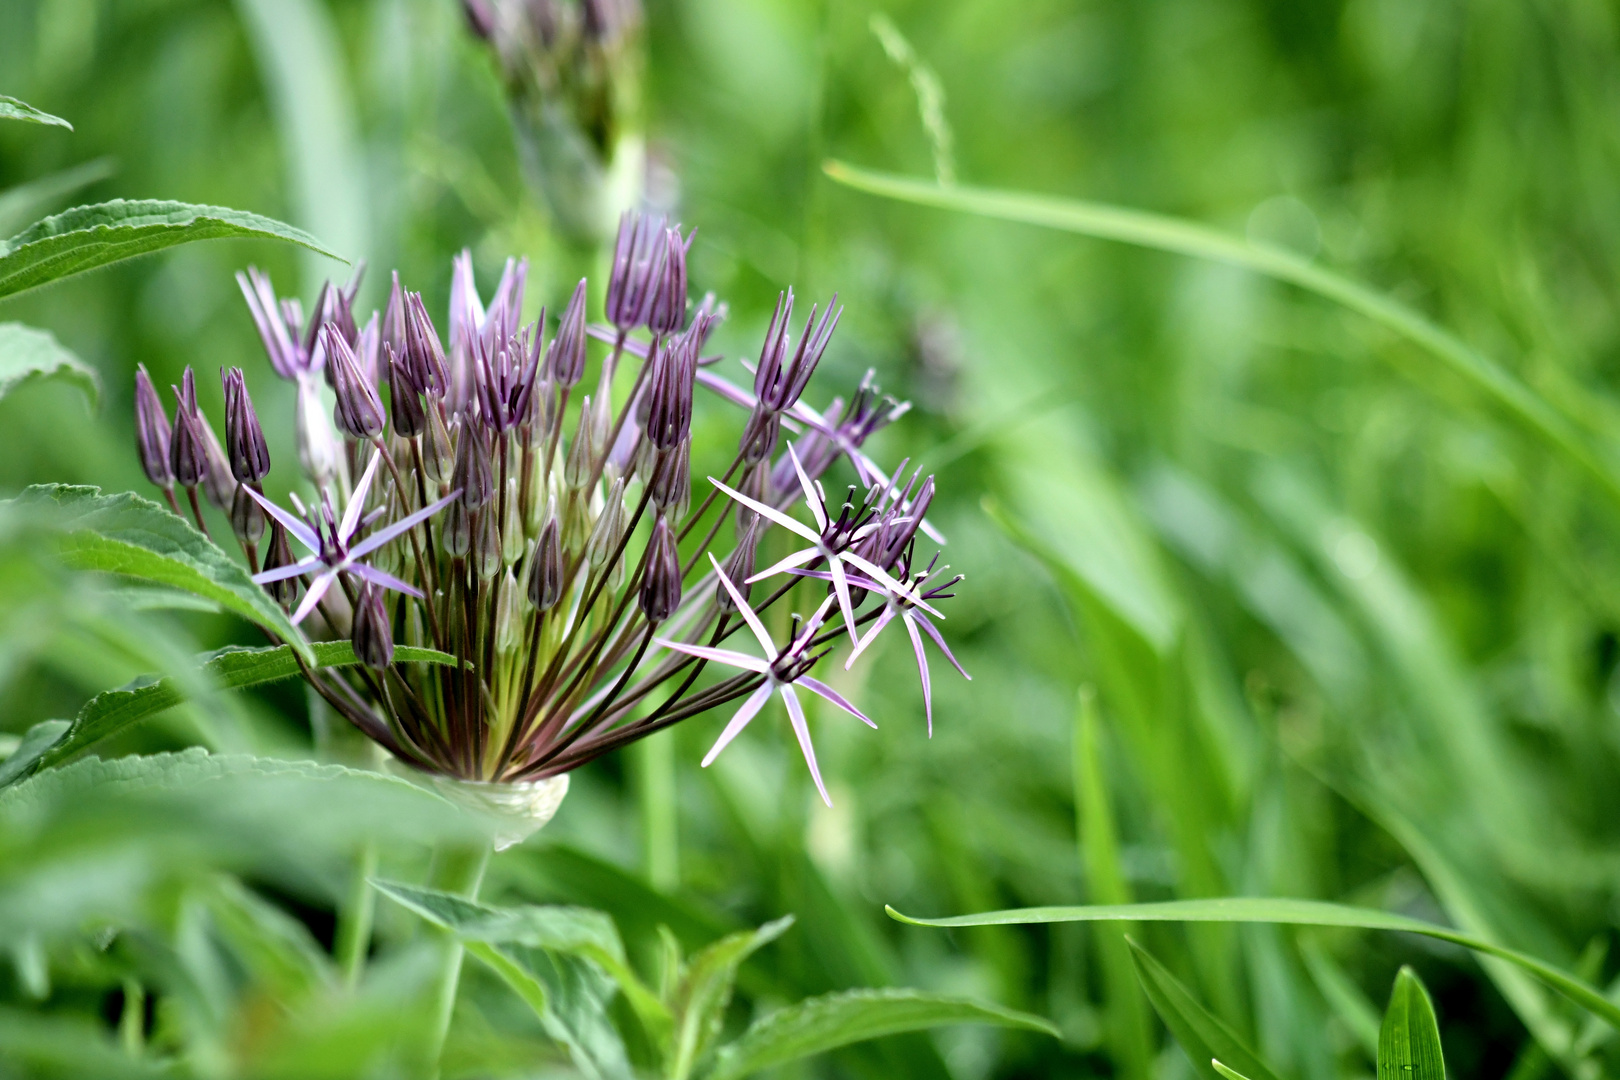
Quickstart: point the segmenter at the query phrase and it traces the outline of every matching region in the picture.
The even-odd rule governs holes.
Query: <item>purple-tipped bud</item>
[[[394,648],[391,623],[384,600],[384,590],[362,582],[359,591],[353,621],[351,638],[355,654],[363,664],[375,670],[385,670],[393,660]]]
[[[423,470],[427,477],[435,483],[443,484],[451,477],[453,468],[454,445],[439,405],[435,403],[426,408],[427,424],[422,441]]]
[[[540,612],[544,612],[555,606],[561,597],[563,586],[563,558],[560,541],[560,528],[556,517],[549,517],[543,527],[531,557],[534,561],[528,572],[528,597],[531,604]]]
[[[605,310],[609,321],[623,332],[648,324],[655,292],[663,282],[665,275],[663,263],[668,251],[663,218],[630,211],[621,216],[607,293]]]
[[[469,510],[478,510],[490,501],[494,487],[488,449],[481,426],[475,422],[463,423],[457,444],[452,486],[460,489],[461,493],[458,502]]]
[[[227,450],[232,474],[239,483],[259,482],[270,470],[270,460],[265,439],[245,383],[244,373],[238,368],[232,368],[222,374],[226,412]]]
[[[406,357],[413,380],[425,395],[435,399],[443,398],[448,386],[448,375],[444,353],[436,328],[426,310],[420,293],[409,293],[406,299]]]
[[[659,623],[668,617],[679,604],[682,593],[682,578],[678,547],[666,517],[660,516],[653,530],[646,557],[646,568],[639,599],[640,608],[650,623]]]
[[[495,13],[488,0],[462,0],[462,8],[469,30],[484,41],[492,41],[496,24]]]
[[[561,387],[570,388],[580,381],[584,372],[586,360],[586,328],[587,280],[582,278],[576,287],[560,322],[557,334],[547,355],[547,370],[552,382]]]
[[[671,449],[659,451],[656,456],[648,489],[651,500],[662,512],[678,515],[683,512],[690,499],[690,486],[689,441],[684,440]]]
[[[207,477],[208,464],[205,438],[201,433],[195,397],[194,373],[188,365],[184,372],[181,386],[171,388],[177,400],[175,424],[170,441],[170,469],[175,481],[185,488],[194,487]]]
[[[173,488],[174,479],[170,459],[171,430],[165,409],[146,369],[143,364],[138,366],[134,395],[137,448],[143,470],[152,484],[165,489]]]
[[[230,522],[233,532],[241,542],[248,544],[257,544],[262,537],[266,526],[266,517],[261,506],[249,493],[247,483],[238,486],[234,494],[229,513]]]
[[[657,351],[648,398],[648,412],[645,429],[649,441],[660,450],[668,450],[687,439],[690,428],[694,385],[697,363],[696,338],[690,334],[670,343]]]
[[[489,505],[483,512],[476,515],[477,521],[475,540],[472,553],[474,570],[480,579],[489,580],[498,574],[504,565],[500,524],[494,505]]]
[[[201,434],[207,467],[203,480],[204,493],[210,503],[220,510],[229,512],[238,486],[224,450],[206,417],[198,412],[194,414],[196,430]]]
[[[445,552],[453,558],[463,558],[470,552],[472,543],[472,528],[471,513],[458,501],[452,502],[445,512],[442,540]]]
[[[336,400],[334,419],[337,426],[346,436],[357,440],[368,441],[380,436],[385,427],[384,411],[376,389],[361,370],[354,351],[334,325],[329,323],[321,331],[321,341],[326,353]]]
[[[381,343],[392,348],[396,356],[403,356],[406,350],[407,332],[407,313],[405,297],[397,270],[392,275],[389,300],[383,317]]]
[[[662,260],[662,273],[653,283],[653,291],[647,319],[650,331],[658,335],[668,335],[679,331],[684,324],[688,290],[686,258],[694,232],[683,241],[678,226],[664,231],[664,250]]]
[[[422,405],[420,394],[402,357],[396,354],[392,346],[384,342],[383,351],[389,377],[390,387],[391,417],[396,434],[406,438],[412,438],[420,434],[427,425],[427,418]]]
[[[754,514],[747,527],[741,531],[737,546],[723,564],[723,571],[736,587],[744,600],[749,600],[751,587],[747,580],[752,577],[755,571],[757,543],[762,530],[759,516]],[[728,614],[736,611],[736,605],[729,592],[723,585],[716,582],[716,597],[718,609],[722,614]]]
[[[266,549],[262,567],[263,572],[291,565],[295,562],[284,526],[279,522],[272,522],[270,541]],[[280,580],[267,583],[264,587],[271,597],[283,606],[290,606],[298,593],[299,578],[285,578]]]
[[[786,360],[793,300],[790,289],[780,301],[768,330],[756,373],[755,391],[761,411],[785,411],[796,403],[825,352],[842,313],[842,308],[835,309],[837,294],[833,295],[817,321],[817,307],[813,306],[791,361]]]
[[[780,432],[780,413],[757,407],[750,415],[740,440],[740,453],[743,464],[754,465],[766,461],[774,454]]]

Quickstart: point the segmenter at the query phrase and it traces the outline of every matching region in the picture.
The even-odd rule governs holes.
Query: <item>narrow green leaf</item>
[[[49,511],[47,520],[65,532],[64,556],[71,567],[115,573],[146,581],[176,587],[220,603],[223,607],[263,627],[290,644],[310,663],[315,656],[300,630],[262,588],[253,582],[247,570],[194,528],[168,510],[133,493],[106,495],[95,487],[46,485],[27,488],[13,505]]]
[[[74,208],[39,222],[0,245],[0,297],[8,296],[108,264],[189,242],[226,238],[263,238],[289,241],[341,261],[341,257],[325,249],[308,233],[273,219],[244,211],[159,200],[117,200]]]
[[[117,171],[112,158],[100,158],[0,191],[0,234],[10,236],[59,204],[72,194],[92,184],[108,178]]]
[[[1107,204],[1031,194],[960,186],[943,187],[924,180],[871,171],[832,160],[823,163],[824,172],[837,183],[902,202],[1040,226],[1233,265],[1300,287],[1353,310],[1412,342],[1506,410],[1530,430],[1590,473],[1610,496],[1620,501],[1620,474],[1600,456],[1582,432],[1561,412],[1512,374],[1424,316],[1370,288],[1280,248],[1262,245],[1189,221]]]
[[[1430,998],[1420,979],[1410,967],[1403,966],[1397,975],[1389,1006],[1384,1016],[1378,1039],[1377,1080],[1445,1080],[1444,1062],[1436,1018]]]
[[[940,919],[915,919],[886,906],[891,918],[915,925],[941,927],[1100,921],[1243,922],[1347,927],[1415,933],[1456,944],[1518,965],[1620,1030],[1620,1006],[1610,1001],[1592,986],[1535,957],[1438,925],[1382,911],[1302,899],[1231,897],[1227,898],[1120,905],[1079,906],[1014,909]]]
[[[281,1002],[305,1000],[312,991],[336,985],[336,974],[330,959],[302,922],[263,898],[232,877],[220,875],[201,889],[202,899],[219,934],[253,978],[254,983],[272,992]]]
[[[1255,1080],[1278,1080],[1275,1074],[1219,1019],[1199,1004],[1185,986],[1134,941],[1127,939],[1142,987],[1161,1018],[1170,1029],[1198,1072],[1209,1080],[1221,1080],[1221,1075],[1213,1066],[1213,1058],[1219,1058],[1233,1062]]]
[[[675,992],[673,1006],[677,1025],[675,1041],[668,1072],[672,1080],[685,1080],[707,1047],[720,1032],[739,966],[749,956],[787,931],[795,921],[790,914],[753,930],[732,934],[706,947],[693,956]]]
[[[1226,1080],[1251,1080],[1249,1078],[1226,1065],[1219,1060],[1211,1058],[1211,1065],[1216,1072]]]
[[[921,1031],[948,1024],[981,1023],[1032,1030],[1059,1037],[1058,1029],[1043,1018],[986,1003],[906,989],[877,989],[842,992],[808,999],[786,1007],[754,1023],[741,1037],[721,1050],[707,1080],[738,1080],[754,1073],[862,1041],[889,1035]]]
[[[51,721],[65,726],[60,737],[35,757],[31,764],[13,774],[0,767],[0,788],[42,768],[59,765],[79,755],[93,745],[185,700],[184,684],[178,679],[144,676],[121,688],[97,695],[84,706],[70,726],[64,721]],[[297,676],[300,670],[290,645],[255,648],[230,647],[203,657],[202,672],[224,689],[239,689]],[[359,662],[349,641],[313,643],[314,668],[351,667]],[[422,662],[453,665],[456,658],[435,650],[396,645],[395,663]]]
[[[62,377],[74,383],[83,391],[93,409],[98,404],[101,390],[99,373],[62,345],[47,331],[12,322],[0,323],[0,399],[19,386],[40,378]]]
[[[1363,1049],[1372,1057],[1376,1056],[1380,1022],[1376,1009],[1366,996],[1334,959],[1330,957],[1313,935],[1304,934],[1299,941],[1300,952],[1306,968],[1320,993]]]
[[[73,130],[71,122],[38,109],[16,98],[0,94],[0,119],[9,119],[60,127]]]

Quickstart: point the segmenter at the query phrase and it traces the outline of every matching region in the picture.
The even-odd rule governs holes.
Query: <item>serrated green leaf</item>
[[[89,701],[57,741],[37,757],[28,772],[58,765],[138,722],[185,701],[185,686],[179,679],[144,676],[121,688],[104,692]],[[224,689],[240,689],[297,676],[301,670],[289,645],[254,648],[231,647],[203,656],[201,670]],[[359,662],[349,641],[313,642],[314,669],[353,666]],[[436,650],[396,645],[395,663],[418,662],[455,665],[455,657]],[[0,769],[0,787],[21,778],[21,773],[8,779]]]
[[[1191,221],[1111,205],[1025,193],[938,184],[914,178],[871,171],[830,160],[823,163],[823,171],[834,181],[868,193],[909,203],[1045,227],[1233,265],[1305,289],[1356,312],[1412,342],[1507,411],[1525,427],[1587,471],[1611,498],[1620,499],[1620,474],[1603,459],[1582,431],[1561,411],[1511,373],[1423,315],[1374,290],[1284,249],[1252,242]]]
[[[181,589],[220,603],[223,607],[267,629],[299,651],[310,664],[315,658],[306,639],[289,617],[249,575],[245,569],[191,525],[159,505],[132,493],[105,495],[96,487],[46,485],[27,488],[13,505],[45,511],[46,520],[67,534],[63,545],[65,560],[74,568],[114,573]]]
[[[61,118],[38,109],[16,98],[0,94],[0,119],[9,119],[45,125],[58,126],[72,130],[72,124]]]
[[[702,949],[692,957],[676,990],[672,1004],[676,1023],[675,1038],[668,1073],[675,1080],[684,1080],[712,1041],[720,1032],[740,964],[756,951],[785,933],[793,924],[793,916],[789,915],[752,930],[732,934]]]
[[[754,1023],[741,1037],[721,1049],[706,1080],[738,1080],[754,1073],[869,1039],[961,1023],[983,1023],[1038,1031],[1057,1037],[1059,1031],[1044,1018],[972,1000],[903,989],[873,989],[830,994],[801,1001]]]
[[[159,200],[117,200],[75,208],[39,221],[0,246],[0,297],[12,295],[82,272],[182,244],[209,239],[254,238],[285,240],[341,261],[341,257],[323,248],[314,237],[290,225],[245,211]]]
[[[76,191],[113,175],[117,169],[112,158],[100,158],[0,191],[0,234],[11,235],[51,209]]]
[[[578,956],[595,962],[615,980],[650,1032],[659,1035],[670,1030],[670,1013],[629,967],[620,935],[610,915],[584,907],[557,905],[488,906],[451,893],[394,882],[373,880],[373,887],[435,925],[453,931],[470,950],[512,982],[511,956],[496,957],[473,946],[525,946]],[[518,991],[533,1006],[534,987],[525,983]]]
[[[19,386],[36,379],[60,377],[71,381],[84,392],[92,408],[99,404],[101,387],[99,373],[58,342],[50,332],[18,323],[0,323],[0,400]]]
[[[23,736],[17,747],[0,765],[0,789],[34,770],[45,753],[62,738],[71,726],[67,720],[51,719],[32,725]]]
[[[1192,995],[1185,986],[1134,941],[1128,939],[1139,980],[1153,1007],[1180,1044],[1197,1071],[1208,1080],[1222,1080],[1220,1072],[1214,1068],[1213,1059],[1218,1058],[1231,1063],[1254,1080],[1278,1080],[1275,1074],[1217,1017],[1204,1008]]]
[[[1014,909],[938,919],[918,919],[885,907],[892,918],[915,925],[942,927],[1101,921],[1242,922],[1344,927],[1408,932],[1450,942],[1520,966],[1620,1030],[1620,1007],[1584,982],[1532,956],[1448,928],[1388,912],[1317,901],[1282,898],[1230,897],[1124,905],[1073,906]]]
[[[1436,1018],[1430,998],[1420,979],[1410,967],[1403,966],[1397,975],[1390,1002],[1379,1032],[1377,1062],[1377,1080],[1445,1080],[1444,1062]]]

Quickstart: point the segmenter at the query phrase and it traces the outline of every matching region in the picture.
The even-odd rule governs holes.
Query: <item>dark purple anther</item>
[[[208,471],[207,446],[199,424],[195,396],[194,374],[189,365],[184,371],[181,387],[170,386],[177,399],[175,424],[170,441],[170,469],[175,481],[185,488],[194,487],[206,478]]]
[[[376,389],[361,370],[354,352],[333,323],[322,327],[321,342],[326,352],[336,403],[334,419],[338,428],[350,438],[367,441],[377,438],[385,429],[385,418],[381,401]]]
[[[164,489],[172,489],[174,478],[170,461],[170,425],[164,408],[147,371],[143,365],[138,365],[134,397],[138,452],[143,470],[152,484]]]
[[[661,515],[656,524],[647,550],[645,575],[639,597],[640,608],[650,623],[656,624],[667,618],[679,604],[682,593],[682,578],[679,554],[674,536],[666,518]]]
[[[423,432],[427,422],[419,391],[402,356],[396,354],[391,346],[384,342],[383,352],[390,383],[391,415],[395,433],[406,438],[413,438]]]
[[[647,318],[649,329],[656,335],[674,334],[684,326],[688,290],[686,258],[694,232],[683,241],[678,226],[664,231],[663,240],[662,274],[652,282],[653,290]]]
[[[580,381],[584,373],[586,358],[586,326],[587,282],[581,278],[561,319],[558,330],[547,355],[547,369],[551,379],[560,387],[570,388]]]
[[[238,368],[232,368],[222,374],[226,414],[228,458],[232,474],[239,483],[254,483],[263,479],[270,469],[270,461],[266,441],[246,386],[243,372]]]
[[[550,517],[543,527],[531,559],[535,562],[529,570],[528,597],[531,603],[537,610],[544,612],[556,605],[562,594],[563,559],[560,544],[560,528],[556,517]]]
[[[363,664],[375,670],[385,670],[392,661],[394,652],[392,628],[384,600],[384,590],[363,582],[360,586],[353,622],[351,638],[355,654]]]

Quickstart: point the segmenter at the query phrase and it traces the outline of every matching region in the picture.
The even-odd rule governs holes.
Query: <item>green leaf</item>
[[[57,126],[73,130],[71,122],[38,109],[16,98],[0,94],[0,119],[11,119],[45,125]]]
[[[928,181],[865,170],[831,159],[823,163],[823,170],[833,181],[869,193],[909,203],[1045,227],[1233,265],[1300,287],[1353,310],[1412,342],[1505,409],[1531,431],[1588,471],[1611,497],[1620,500],[1620,474],[1600,457],[1583,433],[1561,412],[1508,371],[1419,313],[1370,288],[1280,248],[1250,242],[1194,222],[1112,205],[1024,193],[959,186],[942,187]]]
[[[1219,1075],[1227,1080],[1251,1080],[1249,1078],[1226,1065],[1217,1059],[1211,1059],[1211,1066]]]
[[[1209,1080],[1221,1080],[1221,1073],[1214,1068],[1213,1058],[1232,1062],[1255,1080],[1278,1080],[1275,1074],[1222,1021],[1207,1010],[1194,998],[1184,985],[1133,940],[1127,939],[1141,984],[1153,1006],[1182,1047],[1198,1072]]]
[[[221,938],[251,974],[255,985],[269,991],[281,1002],[299,1001],[317,989],[336,985],[336,974],[329,957],[302,922],[258,895],[232,877],[220,875],[202,890],[202,899]]]
[[[525,905],[513,908],[496,908],[449,893],[393,882],[373,880],[376,889],[435,925],[453,932],[471,954],[496,972],[534,1011],[553,1038],[567,1046],[582,1070],[593,1076],[614,1077],[630,1075],[624,1049],[606,1014],[615,981],[654,1034],[670,1028],[668,1012],[629,969],[616,927],[606,914],[579,907]]]
[[[12,322],[0,323],[0,399],[19,386],[36,379],[56,377],[65,378],[77,385],[84,393],[92,408],[98,404],[101,390],[99,373],[63,346],[47,331]]]
[[[677,1026],[669,1073],[672,1080],[685,1080],[704,1051],[721,1030],[725,1011],[730,1001],[738,967],[749,956],[787,931],[793,924],[793,916],[789,915],[752,930],[732,934],[706,947],[693,956],[673,996],[673,1007]]]
[[[155,200],[115,200],[104,203],[73,208],[37,223],[0,245],[0,297],[8,296],[108,264],[189,242],[225,238],[260,238],[286,240],[341,261],[341,257],[323,248],[315,238],[292,226],[252,213],[224,208]]]
[[[0,234],[11,235],[51,209],[76,191],[112,176],[117,171],[112,158],[100,158],[0,191]]]
[[[1437,1023],[1430,998],[1420,979],[1410,967],[1403,966],[1397,975],[1390,1002],[1379,1032],[1377,1060],[1377,1080],[1445,1080],[1443,1057]]]
[[[939,919],[916,919],[886,906],[891,918],[914,925],[942,927],[1105,921],[1230,922],[1349,927],[1413,933],[1457,944],[1517,964],[1620,1030],[1620,1008],[1588,984],[1535,957],[1442,926],[1383,911],[1301,899],[1230,897],[1226,898],[1119,905],[1076,906],[1015,909]]]
[[[0,789],[34,771],[43,755],[55,744],[70,727],[68,720],[52,719],[32,725],[23,736],[17,747],[0,765]]]
[[[185,686],[179,679],[143,676],[121,688],[101,693],[87,703],[61,737],[36,757],[28,773],[62,764],[100,742],[153,715],[185,701]],[[230,647],[202,657],[201,671],[223,689],[240,689],[296,676],[301,672],[290,645],[255,648]],[[349,641],[312,643],[313,668],[351,667],[359,662]],[[436,650],[396,645],[395,663],[421,662],[454,665],[456,658]],[[0,787],[22,777],[22,772],[9,776],[0,768]]]
[[[105,495],[95,487],[48,485],[27,488],[13,505],[48,511],[48,520],[68,534],[64,542],[65,560],[74,568],[115,573],[184,590],[220,603],[223,607],[263,627],[290,644],[311,664],[315,656],[304,636],[287,615],[251,578],[247,571],[191,525],[161,506],[132,493]]]
[[[723,1048],[706,1080],[736,1080],[754,1073],[865,1040],[959,1023],[985,1023],[1032,1030],[1059,1037],[1057,1029],[1043,1018],[989,1004],[906,989],[872,989],[831,994],[800,1001],[754,1023],[739,1039]]]

